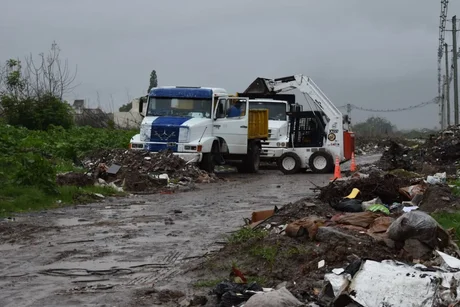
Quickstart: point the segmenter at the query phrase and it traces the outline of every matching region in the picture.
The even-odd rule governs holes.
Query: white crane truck
[[[239,172],[258,172],[260,159],[261,142],[268,138],[268,109],[249,109],[249,99],[244,97],[230,97],[226,90],[221,88],[165,86],[152,88],[148,96],[147,106],[145,112],[140,108],[140,112],[145,114],[140,129],[140,133],[131,138],[130,145],[131,150],[146,150],[152,152],[159,152],[168,149],[190,163],[198,163],[201,168],[209,172],[213,172],[215,165],[224,163],[237,166]],[[231,114],[227,113],[233,106],[236,113]]]
[[[300,74],[276,79],[258,78],[250,85],[246,91],[238,95],[250,97],[252,102],[258,97],[262,99],[267,97],[274,99],[272,103],[279,103],[283,99],[287,101],[290,109],[287,113],[286,121],[288,128],[278,131],[277,138],[268,143],[262,143],[262,158],[269,159],[276,159],[279,169],[286,174],[292,174],[304,169],[309,169],[316,173],[331,173],[334,168],[334,159],[338,158],[341,163],[350,159],[355,149],[354,140],[354,135],[349,129],[350,119],[342,114],[339,110],[309,77]],[[292,95],[283,95],[279,93],[298,89],[306,98],[302,103],[295,103],[295,97],[292,101]],[[287,135],[282,135],[281,131],[286,131]],[[269,125],[271,131],[275,130]],[[307,109],[311,111],[302,111]],[[275,142],[277,146],[273,146]]]

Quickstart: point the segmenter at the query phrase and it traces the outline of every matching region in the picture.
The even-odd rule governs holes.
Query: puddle
[[[65,227],[66,226],[74,226],[83,225],[92,224],[92,222],[85,219],[84,220],[80,218],[76,217],[72,218],[61,218],[56,220],[56,225]]]

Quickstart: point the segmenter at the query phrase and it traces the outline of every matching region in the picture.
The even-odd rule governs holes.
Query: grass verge
[[[94,194],[100,194],[106,196],[120,196],[124,194],[110,187],[105,187],[91,186],[82,188],[74,186],[68,186],[58,187],[58,193],[55,195],[51,195],[36,187],[10,186],[5,186],[0,188],[0,216],[9,216],[14,213],[21,212],[35,211],[39,210],[56,208],[61,206],[94,201],[101,198]]]
[[[239,230],[228,237],[228,242],[232,244],[237,244],[246,242],[253,239],[261,239],[268,235],[267,231],[263,229],[253,229],[244,227]]]
[[[433,213],[432,216],[444,229],[454,228],[455,240],[457,244],[460,243],[460,212],[448,213],[450,212],[440,212],[438,213]]]

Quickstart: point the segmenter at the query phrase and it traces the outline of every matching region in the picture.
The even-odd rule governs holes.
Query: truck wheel
[[[218,147],[217,143],[213,143],[212,148],[210,153],[204,153],[200,164],[200,168],[205,171],[209,173],[213,173],[215,168],[215,155],[218,154]]]
[[[249,145],[248,149],[248,153],[244,160],[243,160],[241,165],[238,165],[237,170],[238,168],[238,172],[243,173],[256,173],[259,171],[260,161],[260,148],[258,144],[254,143]]]
[[[334,162],[332,157],[329,153],[321,151],[317,151],[312,154],[309,159],[309,166],[311,170],[315,173],[321,173],[323,174],[328,173],[332,173],[334,168]]]
[[[282,155],[277,161],[278,167],[284,174],[294,174],[299,172],[301,168],[301,162],[300,157],[296,154],[292,152],[287,152]]]
[[[205,171],[209,173],[213,173],[214,171],[215,166],[214,157],[213,153],[204,153],[200,164],[200,168]]]

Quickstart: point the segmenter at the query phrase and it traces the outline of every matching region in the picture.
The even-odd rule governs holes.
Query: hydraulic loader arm
[[[331,119],[334,118],[338,120],[342,120],[342,114],[339,110],[331,101],[321,90],[313,81],[310,77],[307,77],[301,74],[280,78],[270,80],[266,78],[266,84],[268,88],[271,92],[278,93],[295,89],[299,89],[303,94],[307,95],[312,99],[316,106],[322,110],[327,117]]]

